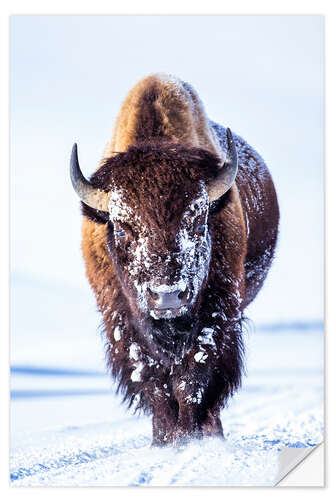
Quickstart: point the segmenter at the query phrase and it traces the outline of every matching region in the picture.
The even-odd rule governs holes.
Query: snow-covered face
[[[114,188],[111,192],[109,211],[110,215],[110,222],[108,230],[108,245],[111,256],[116,266],[118,276],[124,292],[134,313],[142,318],[170,319],[187,315],[193,310],[198,301],[200,293],[208,274],[211,252],[211,239],[208,227],[209,202],[205,185],[200,181],[194,198],[187,204],[186,209],[170,218],[163,226],[148,218],[143,207],[133,206],[120,189]],[[166,199],[162,209],[169,210],[170,202]]]

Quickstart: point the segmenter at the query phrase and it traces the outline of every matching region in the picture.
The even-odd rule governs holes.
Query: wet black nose
[[[171,291],[173,292],[162,291],[157,288],[151,287],[148,290],[151,299],[154,304],[154,307],[159,310],[172,309],[177,309],[179,308],[187,303],[187,290],[178,289]]]

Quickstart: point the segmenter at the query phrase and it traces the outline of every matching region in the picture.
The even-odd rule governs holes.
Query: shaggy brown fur
[[[207,119],[199,98],[189,85],[171,77],[153,75],[139,82],[126,98],[116,123],[113,138],[106,148],[100,167],[90,180],[95,186],[106,191],[120,190],[124,202],[133,215],[127,220],[110,219],[108,213],[95,210],[83,204],[83,234],[82,247],[89,281],[94,291],[104,320],[107,362],[126,399],[131,404],[153,414],[153,443],[160,444],[179,441],[187,436],[222,435],[219,411],[241,383],[243,347],[242,340],[242,321],[244,308],[251,302],[261,288],[271,263],[276,242],[279,213],[275,190],[269,173],[261,158],[243,139],[234,134],[239,160],[239,169],[236,181],[227,193],[209,208],[206,238],[203,248],[194,259],[193,267],[202,258],[208,262],[207,275],[202,277],[199,291],[187,313],[180,317],[156,319],[149,315],[149,307],[140,305],[138,297],[141,285],[154,278],[160,282],[177,283],[188,262],[188,255],[181,247],[177,235],[182,224],[197,248],[201,248],[200,231],[205,222],[204,213],[189,223],[183,215],[201,194],[203,188],[216,174],[225,157],[226,145],[225,129]],[[142,239],[150,260],[133,268],[133,255],[138,255],[144,247],[137,246]],[[195,273],[188,267],[188,275],[195,279]],[[207,254],[211,240],[211,258]],[[117,241],[117,232],[121,232],[122,238]]]
[[[139,142],[152,140],[150,138],[167,137],[172,141],[203,148],[219,156],[224,160],[224,154],[216,137],[210,126],[207,117],[200,99],[192,87],[188,84],[168,75],[159,74],[149,76],[138,82],[128,94],[122,106],[116,122],[112,139],[107,145],[101,163],[112,155],[114,151],[121,152],[126,151],[128,147]]]

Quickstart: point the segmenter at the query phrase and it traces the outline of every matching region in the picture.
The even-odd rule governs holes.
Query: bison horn
[[[110,195],[106,192],[100,189],[94,187],[83,175],[79,164],[77,152],[77,144],[75,143],[72,149],[70,164],[70,171],[71,181],[74,189],[77,194],[81,200],[90,207],[97,210],[108,212],[108,208]]]
[[[236,149],[233,137],[231,132],[228,127],[226,131],[227,139],[227,158],[223,165],[220,169],[216,177],[208,183],[207,190],[210,203],[218,199],[229,190],[235,179],[237,173],[238,167],[238,158]]]

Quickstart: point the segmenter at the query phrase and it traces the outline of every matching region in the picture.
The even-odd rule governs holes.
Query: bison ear
[[[90,220],[98,224],[105,224],[110,221],[109,220],[109,213],[107,212],[95,209],[83,202],[81,202],[82,215],[86,217]]]
[[[235,180],[237,174],[238,168],[238,158],[236,149],[233,137],[231,132],[228,127],[226,131],[227,139],[227,156],[226,160],[223,165],[218,171],[216,176],[211,180],[207,184],[207,191],[209,198],[210,203],[214,202],[220,198],[228,191]]]

